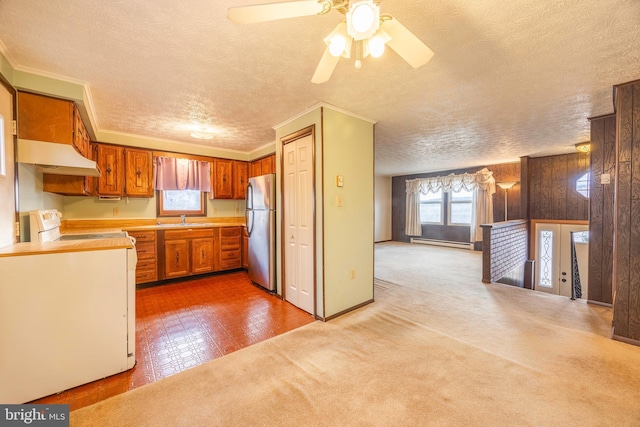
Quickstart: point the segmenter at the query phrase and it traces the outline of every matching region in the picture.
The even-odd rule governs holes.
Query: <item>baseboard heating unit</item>
[[[431,239],[417,238],[411,238],[410,243],[430,245],[447,247],[458,248],[462,249],[473,250],[473,243],[460,242],[448,241]]]

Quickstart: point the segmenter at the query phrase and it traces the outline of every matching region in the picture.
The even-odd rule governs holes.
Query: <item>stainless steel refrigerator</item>
[[[275,174],[267,174],[260,176],[249,178],[246,196],[246,209],[245,213],[247,230],[249,238],[248,245],[249,252],[248,259],[248,272],[250,280],[270,291],[276,290],[275,272]]]

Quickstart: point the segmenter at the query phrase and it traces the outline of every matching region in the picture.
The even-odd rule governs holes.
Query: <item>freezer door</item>
[[[250,280],[259,285],[271,291],[275,291],[275,246],[274,242],[275,234],[275,211],[254,210],[251,212],[252,224],[252,231],[249,240],[248,273]]]
[[[275,209],[275,174],[267,174],[265,175],[249,178],[248,182],[247,205],[247,209],[260,210],[264,210]]]

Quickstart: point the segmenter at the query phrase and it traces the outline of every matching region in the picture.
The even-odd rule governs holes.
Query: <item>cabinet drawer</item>
[[[155,242],[142,243],[136,242],[136,249],[137,255],[139,260],[148,259],[156,259],[156,246]]]
[[[241,268],[241,261],[242,260],[239,259],[235,260],[221,261],[220,266],[220,270],[227,270],[232,269]]]
[[[238,262],[241,258],[241,253],[239,249],[235,250],[225,251],[220,251],[220,259],[222,262],[232,260],[238,260]]]
[[[157,271],[155,270],[144,270],[140,271],[136,270],[136,282],[137,284],[157,281]]]
[[[239,249],[240,247],[241,242],[239,237],[235,237],[231,238],[227,237],[223,237],[220,241],[220,245],[221,251],[234,250]]]
[[[155,259],[139,259],[136,265],[136,272],[147,270],[151,270],[155,271],[157,268],[157,263]]]
[[[165,240],[181,239],[202,238],[213,237],[213,228],[206,228],[204,229],[198,229],[176,230],[168,230],[164,231],[165,235]]]
[[[155,242],[156,238],[156,232],[154,231],[129,231],[128,234],[136,239],[137,243],[151,242]]]
[[[221,227],[220,230],[220,234],[221,238],[224,237],[239,237],[241,234],[241,227]]]

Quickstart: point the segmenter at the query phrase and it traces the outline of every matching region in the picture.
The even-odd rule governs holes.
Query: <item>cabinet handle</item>
[[[226,179],[226,175],[223,175],[222,180],[224,182],[226,182],[227,178]]]
[[[201,253],[201,258],[204,259],[205,257],[204,250],[202,250]]]
[[[176,262],[180,262],[179,261],[180,256],[179,258],[179,252],[176,252]]]
[[[106,171],[109,175],[110,174],[112,170],[110,166],[111,165],[108,165]]]
[[[139,178],[141,175],[141,171],[138,167],[138,169],[136,173],[136,174]]]

